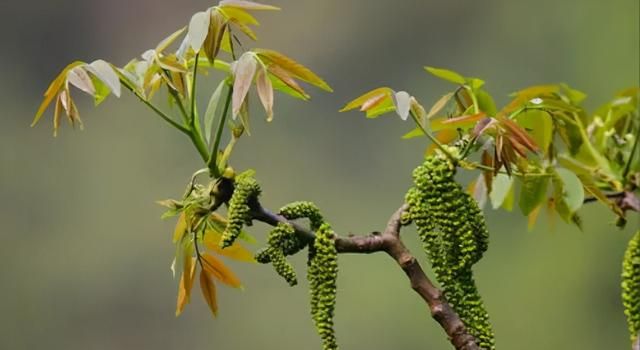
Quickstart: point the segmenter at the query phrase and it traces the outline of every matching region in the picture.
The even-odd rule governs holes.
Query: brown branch
[[[400,266],[407,276],[413,289],[428,305],[432,316],[442,327],[455,349],[460,350],[480,350],[475,338],[467,332],[465,325],[457,314],[447,302],[443,294],[430,280],[416,259],[406,247],[400,238],[401,216],[407,208],[406,204],[398,209],[390,218],[386,228],[382,233],[378,232],[363,236],[353,236],[345,237],[335,236],[335,245],[338,253],[350,253],[367,254],[379,252],[386,252]],[[252,217],[257,220],[274,226],[281,222],[291,224],[299,235],[310,241],[314,239],[315,233],[289,220],[264,208],[257,201],[252,204]]]

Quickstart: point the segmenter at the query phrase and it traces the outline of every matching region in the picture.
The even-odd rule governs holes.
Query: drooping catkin
[[[219,244],[223,248],[231,246],[240,234],[243,226],[251,223],[249,201],[258,197],[261,191],[260,187],[256,180],[248,173],[244,173],[237,176],[235,180],[235,187],[231,198],[229,202],[228,215],[228,222]]]
[[[463,190],[461,186],[455,182],[455,166],[441,153],[427,158],[424,163],[413,171],[414,185],[406,194],[406,199],[409,209],[404,221],[413,221],[416,225],[426,253],[447,299],[466,325],[470,334],[476,337],[481,347],[485,349],[495,349],[492,327],[473,278],[472,265],[479,261],[488,247],[488,233],[482,212],[473,198]]]
[[[322,223],[316,233],[316,237],[313,244],[309,250],[309,255],[307,276],[310,288],[310,295],[311,313],[318,332],[323,342],[323,350],[334,350],[338,348],[333,327],[333,319],[336,301],[338,264],[337,259],[337,251],[333,239],[333,232],[331,228],[328,224]]]
[[[622,299],[624,308],[624,312],[627,318],[628,326],[632,342],[635,342],[640,331],[640,230],[630,240],[624,256],[622,270]]]
[[[295,230],[290,224],[280,223],[268,234],[268,246],[256,254],[256,260],[260,263],[271,263],[277,273],[286,280],[289,285],[293,286],[297,284],[297,277],[294,268],[287,260],[283,251],[283,243],[291,239],[295,234]]]

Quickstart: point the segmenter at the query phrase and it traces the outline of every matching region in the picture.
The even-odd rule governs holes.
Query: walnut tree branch
[[[390,218],[386,228],[382,233],[378,232],[362,236],[341,237],[337,235],[334,237],[336,249],[340,253],[352,253],[367,254],[379,252],[386,252],[400,266],[407,276],[411,284],[412,289],[428,304],[432,316],[441,326],[456,350],[479,350],[476,340],[467,330],[459,316],[447,302],[443,294],[430,280],[416,259],[403,243],[400,237],[401,217],[408,207],[405,203]],[[307,240],[312,241],[315,236],[313,232],[293,221],[288,220],[282,216],[274,213],[263,207],[258,201],[254,201],[251,206],[253,219],[275,226],[279,223],[288,223],[293,226],[297,234]]]

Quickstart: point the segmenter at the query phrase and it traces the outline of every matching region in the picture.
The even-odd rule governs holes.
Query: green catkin
[[[295,229],[289,224],[280,223],[268,234],[268,247],[260,252],[256,256],[256,261],[262,263],[266,263],[270,262],[278,274],[285,279],[290,286],[295,286],[297,283],[297,279],[295,271],[292,265],[287,260],[284,255],[282,243],[291,237],[295,236]]]
[[[414,186],[406,193],[406,201],[409,206],[408,214],[402,219],[406,222],[413,221],[416,225],[425,250],[438,280],[448,301],[460,316],[472,335],[478,339],[479,346],[485,349],[495,349],[494,339],[489,319],[473,278],[472,265],[479,261],[488,247],[488,233],[483,216],[474,199],[455,182],[455,167],[442,153],[426,158],[423,165],[417,167],[413,172]]]
[[[244,173],[237,176],[235,180],[235,187],[231,198],[229,202],[228,213],[228,222],[219,245],[223,248],[232,245],[239,235],[244,225],[251,223],[249,201],[259,195],[261,191],[260,187],[256,180],[248,173]]]
[[[317,330],[323,342],[323,350],[334,350],[338,349],[335,335],[333,327],[333,320],[337,289],[336,285],[338,272],[337,253],[333,239],[333,232],[331,228],[328,224],[322,223],[316,232],[316,237],[313,244],[309,250],[308,270],[307,275],[310,288],[310,299],[312,317],[316,325]]]
[[[622,280],[622,299],[624,308],[624,312],[627,317],[628,325],[632,342],[635,342],[640,330],[640,230],[630,240],[623,259]]]

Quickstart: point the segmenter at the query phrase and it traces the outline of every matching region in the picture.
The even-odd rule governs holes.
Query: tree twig
[[[401,222],[401,216],[407,208],[406,204],[398,209],[390,218],[383,233],[377,232],[362,236],[341,237],[337,235],[334,238],[336,248],[339,253],[348,253],[367,254],[379,252],[384,252],[394,259],[407,276],[414,291],[427,303],[432,317],[438,322],[445,332],[454,348],[458,350],[480,350],[475,338],[469,333],[459,316],[447,302],[443,294],[431,281],[422,268],[417,260],[406,247],[403,243],[400,236]],[[261,206],[256,200],[251,206],[253,219],[275,226],[279,223],[288,223],[292,225],[298,235],[306,240],[312,241],[315,237],[314,232]]]

